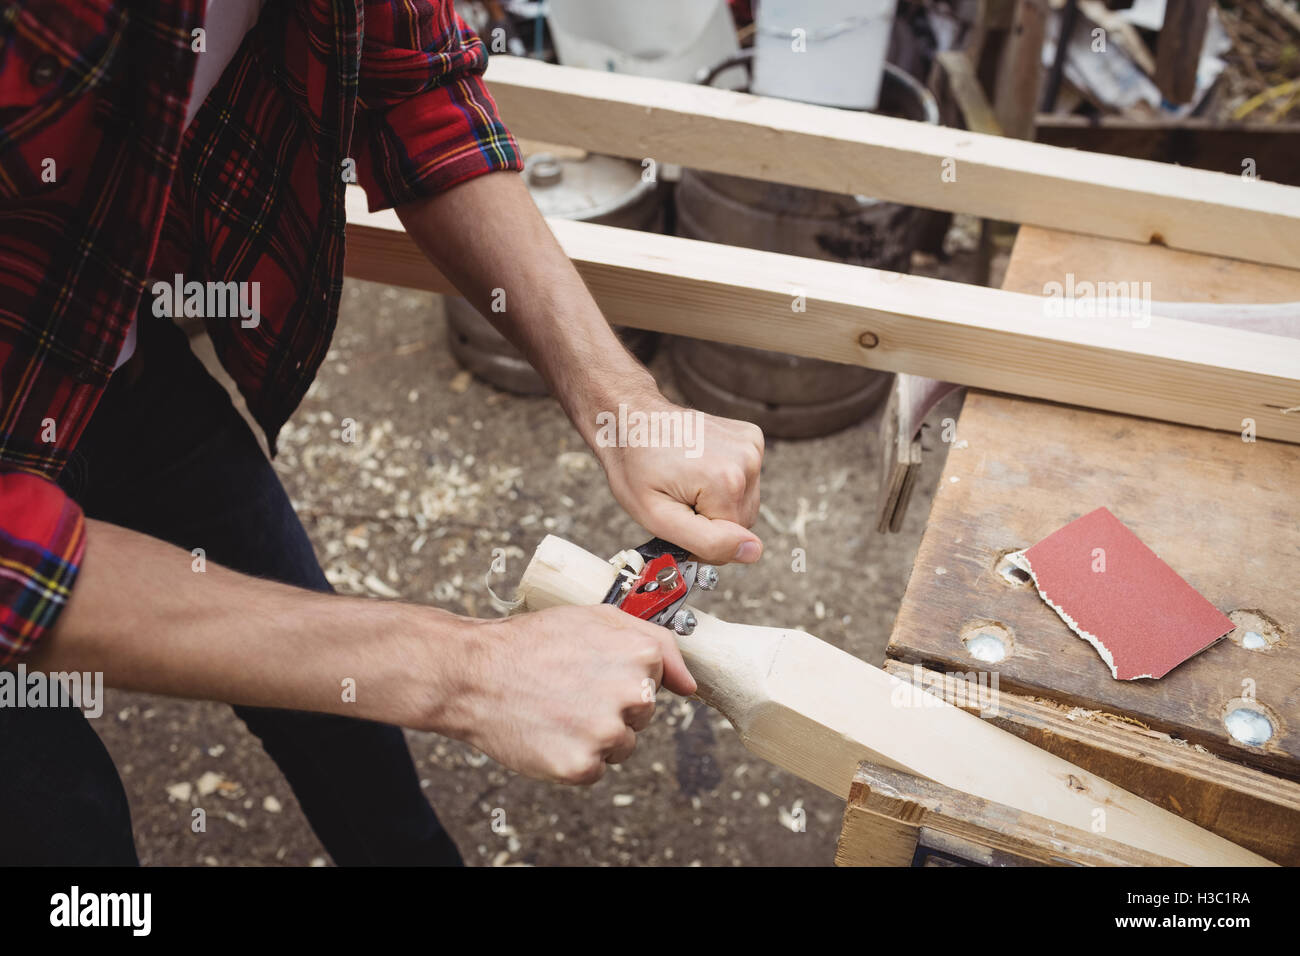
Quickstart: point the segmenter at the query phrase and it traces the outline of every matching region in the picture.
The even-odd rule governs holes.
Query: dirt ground
[[[511,397],[462,374],[446,347],[441,301],[431,295],[361,282],[348,282],[334,343],[319,378],[282,436],[276,465],[333,584],[340,592],[429,603],[481,617],[493,614],[483,581],[495,548],[507,548],[507,593],[539,538],[552,531],[603,555],[639,543],[647,536],[615,504],[596,462],[552,400]],[[522,779],[466,745],[428,733],[407,733],[423,786],[468,862],[479,865],[827,865],[833,858],[842,802],[747,753],[724,718],[703,705],[661,692],[655,722],[641,735],[635,756],[589,789],[564,788]],[[873,528],[878,459],[874,420],[830,436],[801,442],[770,441],[763,470],[762,560],[756,567],[724,567],[718,589],[699,602],[726,619],[800,626],[870,662],[881,662],[945,455],[936,439],[902,533],[880,536]],[[278,770],[227,706],[109,691],[105,715],[96,723],[127,784],[141,862],[168,865],[329,865],[329,861]],[[669,395],[676,395],[663,354],[651,365]],[[192,808],[207,810],[207,832],[190,832]],[[805,549],[807,573],[792,572],[793,548]],[[342,441],[347,418],[355,422],[356,442]],[[958,406],[937,409],[935,423]]]

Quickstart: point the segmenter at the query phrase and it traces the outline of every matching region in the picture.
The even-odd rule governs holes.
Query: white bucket
[[[739,48],[731,15],[725,0],[658,0],[648,3],[643,0],[549,0],[549,22],[559,62],[564,65],[689,82],[696,82],[696,74],[736,54]]]
[[[871,110],[877,106],[881,82],[897,0],[762,0],[757,9],[752,93],[850,109]]]

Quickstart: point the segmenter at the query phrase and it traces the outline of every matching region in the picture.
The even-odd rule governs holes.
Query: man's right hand
[[[570,784],[592,784],[602,777],[606,764],[624,761],[635,748],[635,734],[650,724],[658,685],[688,697],[697,689],[670,631],[606,605],[578,607],[558,607],[499,620],[481,622],[472,642],[476,649],[467,661],[469,685],[453,707],[452,734],[474,745],[504,765],[528,776]]]

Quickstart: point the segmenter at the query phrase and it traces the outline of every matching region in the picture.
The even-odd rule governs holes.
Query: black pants
[[[60,481],[90,516],[162,539],[186,549],[204,548],[208,560],[238,571],[320,591],[331,590],[307,537],[275,473],[221,386],[207,374],[177,327],[141,313],[141,362],[116,373]],[[276,709],[234,708],[284,773],[319,838],[338,865],[461,864],[460,855],[423,795],[401,731],[391,726],[349,718]],[[137,864],[125,791],[106,749],[82,712],[74,708],[17,709],[0,707],[0,864]]]

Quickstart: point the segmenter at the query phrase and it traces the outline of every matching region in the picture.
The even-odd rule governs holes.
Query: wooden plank
[[[1018,0],[1011,30],[1001,57],[993,97],[993,105],[997,121],[1005,135],[1018,139],[1033,139],[1034,120],[1041,97],[1043,74],[1042,55],[1049,12],[1047,0]]]
[[[896,374],[881,417],[878,437],[881,450],[881,467],[877,494],[876,529],[878,533],[890,533],[900,527],[922,459],[921,444],[906,418],[906,395],[908,376]]]
[[[1016,694],[998,688],[995,707],[985,709],[985,718],[993,724],[1106,779],[1120,782],[1130,791],[1232,841],[1286,866],[1300,865],[1300,784],[1221,758],[1164,734],[1148,730],[1119,717]],[[888,659],[883,669],[897,677],[918,684],[958,706],[967,706],[972,696],[956,677]]]
[[[622,74],[596,73],[513,57],[493,57],[486,76],[506,121],[518,135],[636,159],[646,158],[742,176],[888,200],[1005,221],[1034,224],[1269,263],[1288,264],[1300,261],[1300,189],[1114,156],[1082,155],[1048,146],[892,118]]]
[[[841,865],[896,865],[907,839],[901,828],[911,828],[915,834],[921,827],[967,844],[1051,866],[1177,866],[1177,861],[1126,845],[1092,829],[1062,826],[1059,822],[975,796],[906,773],[863,762],[855,773],[847,804],[835,861]],[[880,849],[879,840],[886,827],[891,827],[893,839],[885,845],[895,850],[889,863],[872,859]],[[913,853],[918,838],[913,836]]]
[[[919,841],[919,828],[867,810],[855,803],[852,792],[846,804],[834,860],[836,866],[871,867],[909,867],[914,859]]]
[[[1049,754],[802,631],[724,622],[692,606],[698,624],[692,634],[676,637],[684,658],[700,688],[698,696],[732,722],[746,748],[827,791],[847,798],[858,763],[867,760],[939,782],[956,790],[1048,818],[1066,826],[1089,830],[1102,808],[1109,836],[1136,848],[1191,865],[1263,865],[1268,861]],[[610,564],[565,540],[548,535],[539,545],[522,578],[518,593],[528,611],[564,604],[597,604],[609,590],[617,573]]]
[[[1214,0],[1166,0],[1164,19],[1158,38],[1155,81],[1165,99],[1176,106],[1190,102],[1195,94],[1198,64],[1208,26],[1208,14]]]
[[[991,135],[1002,135],[1002,129],[980,84],[968,56],[963,51],[941,51],[935,54],[935,85],[940,86],[940,102],[950,99],[956,107],[962,127],[968,130]]]
[[[1013,635],[1008,658],[981,668],[997,670],[1004,690],[1131,718],[1149,729],[1174,735],[1223,757],[1293,779],[1300,779],[1300,596],[1293,571],[1300,556],[1300,514],[1296,494],[1300,448],[1236,436],[969,391],[892,637],[888,656],[946,671],[966,671],[973,663],[960,637],[969,624],[996,621]],[[1257,627],[1280,640],[1253,651],[1229,638],[1156,681],[1116,682],[1093,648],[1075,636],[1030,587],[1014,587],[996,569],[1003,552],[1028,546],[1100,504],[1108,507],[1193,586],[1230,617],[1250,612],[1264,619]],[[1008,288],[1028,289],[1066,268],[1091,281],[1136,274],[1151,282],[1157,299],[1300,299],[1300,272],[1024,228],[1006,275]],[[1276,733],[1263,747],[1236,743],[1223,723],[1227,707],[1250,693],[1270,716]]]
[[[1183,165],[1240,176],[1249,171],[1260,179],[1294,186],[1300,185],[1300,123],[1265,124],[1219,123],[1202,119],[1147,121],[1116,117],[1094,119],[1078,116],[1039,115],[1035,135],[1039,142],[1055,146]]]
[[[1300,34],[1300,12],[1295,7],[1288,4],[1286,0],[1264,0],[1265,6],[1279,18],[1287,22],[1296,32]]]
[[[876,526],[879,533],[900,532],[911,495],[922,464],[923,450],[920,435],[926,416],[949,394],[957,389],[953,384],[903,374],[895,376],[880,422],[879,440],[882,451],[880,480],[878,489]]]
[[[1137,64],[1149,76],[1154,76],[1156,69],[1155,60],[1137,28],[1117,12],[1110,10],[1102,0],[1079,0],[1079,11],[1095,24],[1104,29],[1108,42],[1116,42]]]
[[[1131,244],[1065,232],[1025,227],[1021,229],[1003,281],[1004,290],[1024,292],[1040,291],[1046,281],[1058,281],[1071,272],[1080,280],[1100,282],[1122,278],[1151,283],[1151,299],[1161,301],[1236,302],[1300,302],[1300,260],[1285,268],[1197,254],[1179,250]]]
[[[987,90],[994,88],[999,65],[1015,13],[1016,0],[978,0],[976,17],[970,40],[965,50],[973,66],[982,89]]]
[[[1042,297],[586,223],[555,220],[550,225],[611,323],[767,349],[946,381],[1239,432],[1244,418],[1254,418],[1259,435],[1300,443],[1300,415],[1283,412],[1300,404],[1300,340],[1155,317],[1139,330],[1130,318],[1094,319],[1049,317]],[[349,190],[347,276],[447,293],[451,287],[416,248],[392,211],[370,214],[360,189]]]

